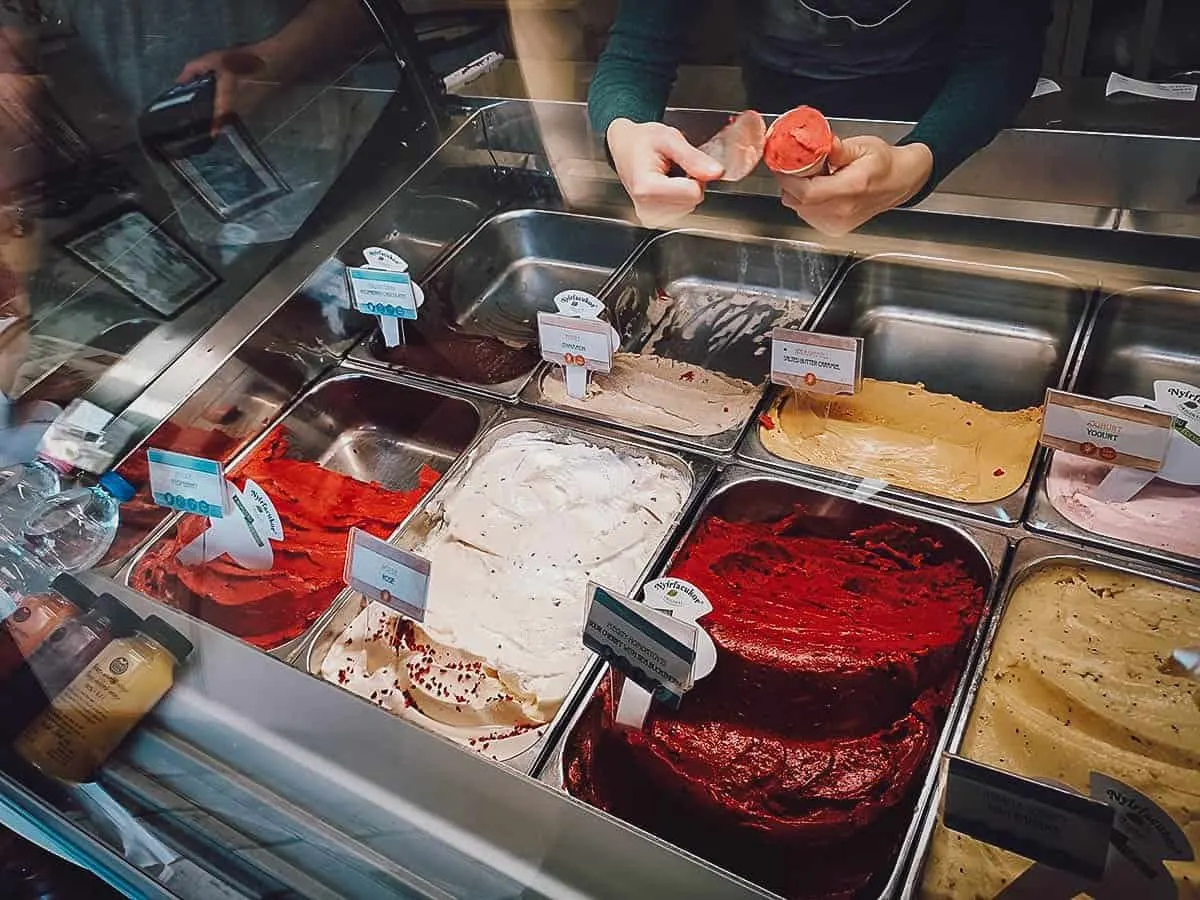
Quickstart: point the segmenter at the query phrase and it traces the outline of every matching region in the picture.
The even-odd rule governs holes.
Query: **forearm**
[[[616,19],[589,91],[589,114],[596,134],[603,136],[614,119],[626,118],[636,122],[656,121],[663,116],[687,37],[687,22],[696,18],[705,3],[682,0],[621,0]]]
[[[358,0],[311,0],[302,11],[277,33],[258,43],[255,48],[266,63],[271,77],[285,83],[301,76],[308,70],[325,62],[344,58],[357,51],[364,49],[375,35],[375,28]]]
[[[976,0],[973,6],[986,8],[969,14],[968,29],[957,64],[929,109],[901,144],[923,143],[932,151],[934,166],[928,183],[912,202],[921,200],[945,177],[978,150],[990,143],[1001,130],[1011,125],[1029,99],[1040,71],[1046,24],[1050,17],[1050,5],[1044,0],[1024,0],[1014,9]]]

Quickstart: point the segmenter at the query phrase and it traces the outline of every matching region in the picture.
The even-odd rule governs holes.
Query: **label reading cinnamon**
[[[852,395],[861,390],[863,338],[818,334],[784,328],[774,328],[771,337],[771,383],[813,393],[839,395]]]
[[[1176,419],[1168,413],[1051,389],[1046,394],[1041,444],[1056,450],[1117,466],[1158,472],[1164,465]]]
[[[612,327],[602,320],[539,312],[538,317],[539,343],[543,359],[549,362],[566,366],[578,366],[590,371],[609,373],[612,369],[613,352]]]

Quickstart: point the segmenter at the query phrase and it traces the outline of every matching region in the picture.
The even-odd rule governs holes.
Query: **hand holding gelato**
[[[767,131],[763,158],[769,168],[776,173],[790,175],[818,175],[833,147],[833,133],[827,120],[818,110],[807,106],[800,106],[789,111],[776,119]]]

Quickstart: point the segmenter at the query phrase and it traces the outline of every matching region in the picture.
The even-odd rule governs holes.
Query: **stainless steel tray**
[[[924,384],[931,392],[950,393],[993,410],[1015,410],[1042,404],[1047,387],[1062,387],[1080,338],[1093,291],[1052,272],[992,266],[899,254],[883,254],[852,264],[846,269],[810,328],[816,332],[865,337],[864,375],[883,380]],[[883,495],[926,504],[942,511],[1007,524],[1020,522],[1040,453],[1034,453],[1021,488],[996,503],[964,503],[898,487],[882,486]],[[737,451],[742,459],[775,468],[818,475],[845,484],[858,485],[862,478],[792,462],[770,453],[761,442],[757,428],[751,428]],[[769,409],[783,389],[776,388],[759,411]]]
[[[820,516],[845,525],[848,532],[866,516],[888,515],[896,519],[916,521],[942,529],[947,541],[954,543],[963,559],[974,562],[976,575],[986,586],[984,610],[974,636],[916,802],[911,823],[904,836],[886,881],[880,875],[879,898],[892,898],[901,882],[938,779],[937,760],[941,757],[960,717],[986,635],[1010,549],[1010,539],[1002,530],[956,518],[934,517],[913,503],[862,501],[848,491],[801,477],[764,472],[733,465],[720,475],[673,551],[655,573],[655,577],[668,573],[696,530],[710,513],[734,513],[742,503],[762,518],[791,510],[797,502],[810,501],[810,507],[818,509]],[[601,663],[584,690],[568,723],[535,776],[545,783],[565,793],[563,763],[566,742],[609,668]],[[674,847],[656,836],[624,823],[655,842]]]
[[[738,237],[697,231],[674,231],[659,236],[646,243],[632,260],[606,285],[602,297],[621,336],[623,352],[646,353],[652,344],[656,354],[745,380],[759,386],[758,398],[769,388],[769,337],[772,327],[804,328],[819,305],[845,258],[808,243],[773,239]],[[636,431],[720,457],[731,456],[754,410],[735,428],[709,436],[694,436],[639,424],[554,402],[545,395],[542,384],[553,375],[554,367],[544,363],[537,376],[526,385],[520,399],[528,405]]]
[[[445,472],[495,416],[499,407],[484,400],[453,397],[401,379],[376,376],[361,372],[336,372],[307,391],[271,425],[234,457],[226,468],[236,476],[237,468],[278,426],[288,431],[290,455],[345,475],[399,489],[412,488],[421,466],[427,464]],[[121,571],[119,578],[129,586],[131,575],[146,554],[161,542],[171,540],[182,514],[171,514]],[[312,630],[312,625],[305,633],[269,651],[280,659],[291,656]]]
[[[996,640],[1010,597],[1025,580],[1046,566],[1063,564],[1098,567],[1135,575],[1187,590],[1200,591],[1200,577],[1178,573],[1162,566],[1130,561],[1119,556],[1090,549],[1086,550],[1057,540],[1037,537],[1026,537],[1019,542],[1013,553],[1006,578],[998,597],[981,651],[968,684],[959,714],[943,750],[955,754],[961,747],[970,722],[970,715],[984,677],[987,663]],[[900,897],[904,900],[911,900],[918,895],[940,810],[945,784],[940,765],[934,767],[936,775],[934,793],[925,809]]]
[[[536,312],[556,310],[552,298],[562,290],[577,289],[595,293],[646,238],[647,231],[621,221],[546,210],[523,209],[497,215],[483,224],[422,281],[427,303],[421,315],[441,315],[447,323],[469,334],[492,336],[516,346],[527,345],[537,352]],[[359,365],[396,371],[408,371],[437,382],[447,383],[507,401],[514,401],[539,363],[534,359],[526,373],[502,383],[481,384],[391,363],[381,357],[378,331],[358,343],[349,356]]]
[[[1072,391],[1103,398],[1123,395],[1150,396],[1155,379],[1175,380],[1200,386],[1200,291],[1163,287],[1145,287],[1106,297],[1100,304],[1088,329],[1070,384]],[[1049,452],[1040,468],[1026,521],[1029,529],[1065,537],[1106,548],[1113,548],[1160,563],[1200,569],[1200,559],[1099,534],[1077,525],[1057,510],[1048,494],[1048,481],[1054,454]]]
[[[522,432],[534,432],[567,442],[585,442],[624,453],[645,457],[685,475],[691,482],[690,494],[648,560],[633,589],[637,591],[675,541],[678,532],[685,526],[715,470],[710,461],[629,442],[626,438],[609,431],[581,428],[572,423],[550,418],[534,418],[515,410],[505,410],[499,415],[491,428],[483,432],[440,482],[400,525],[391,541],[398,546],[414,550],[440,521],[440,509],[444,499],[456,489],[475,461],[503,437]],[[368,603],[362,596],[347,588],[334,604],[330,611],[313,626],[307,639],[291,657],[292,663],[318,678],[322,663],[331,646]],[[503,763],[526,774],[537,768],[557,739],[600,662],[592,656],[569,690],[557,714],[534,746]]]

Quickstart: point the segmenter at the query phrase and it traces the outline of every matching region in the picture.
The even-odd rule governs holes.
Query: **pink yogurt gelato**
[[[1200,529],[1196,525],[1200,514],[1200,488],[1175,484],[1156,479],[1126,503],[1107,503],[1091,496],[1110,470],[1108,465],[1062,453],[1055,453],[1046,486],[1051,503],[1058,512],[1075,525],[1096,534],[1189,557],[1200,557]]]

